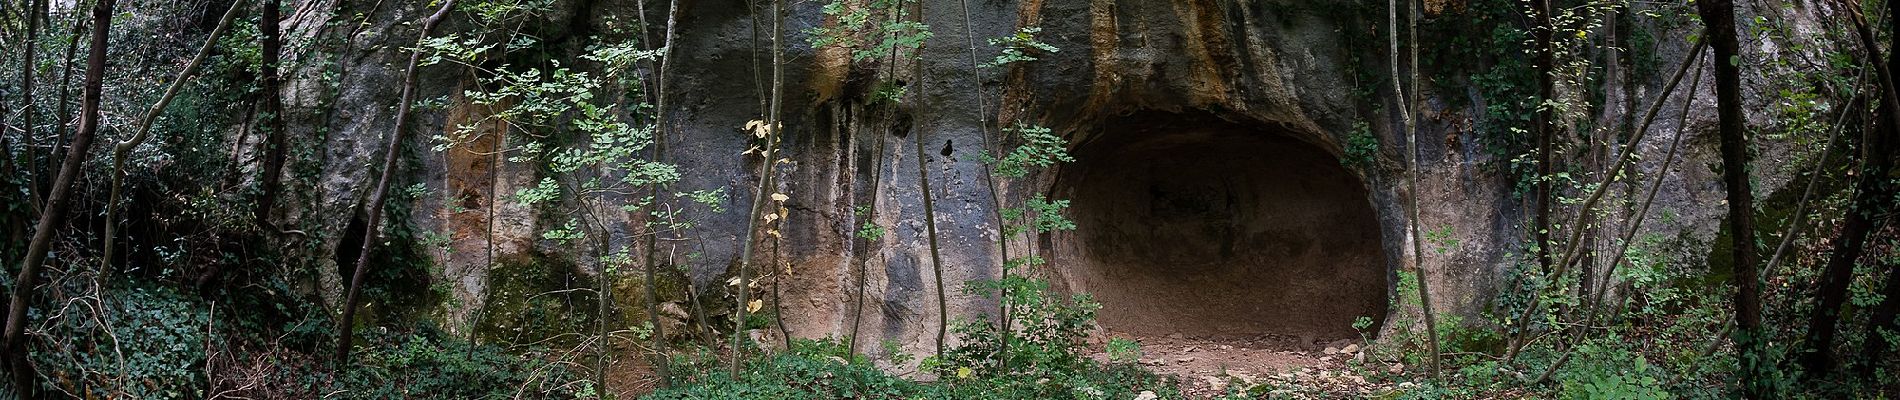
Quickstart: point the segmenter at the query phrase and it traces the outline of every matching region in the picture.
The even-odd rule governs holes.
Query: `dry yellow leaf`
[[[745,129],[753,132],[754,135],[759,138],[765,138],[769,130],[763,120],[752,120],[745,125]]]
[[[753,300],[747,304],[747,311],[750,313],[759,311],[763,306],[762,300]]]

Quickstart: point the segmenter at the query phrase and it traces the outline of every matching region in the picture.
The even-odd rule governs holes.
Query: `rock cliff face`
[[[935,288],[925,244],[924,217],[937,222],[953,320],[994,312],[994,303],[956,290],[962,283],[999,274],[991,201],[979,156],[987,143],[1014,143],[998,126],[1022,123],[1046,126],[1069,140],[1078,161],[1007,184],[1003,196],[1068,198],[1079,229],[1021,240],[1051,261],[1045,272],[1062,290],[1095,293],[1104,304],[1101,323],[1111,330],[1148,334],[1348,336],[1355,317],[1391,318],[1397,276],[1411,247],[1404,204],[1414,194],[1422,205],[1423,231],[1436,232],[1424,264],[1438,310],[1473,321],[1489,307],[1526,248],[1527,199],[1517,194],[1508,156],[1495,155],[1478,131],[1487,102],[1464,76],[1425,74],[1448,84],[1423,84],[1417,194],[1404,190],[1406,141],[1392,112],[1382,29],[1383,5],[1340,1],[1084,0],[968,1],[968,15],[957,1],[925,0],[921,16],[934,33],[914,66],[904,61],[893,79],[920,97],[891,108],[869,97],[879,68],[804,42],[805,29],[831,23],[812,2],[794,2],[789,13],[785,153],[776,190],[789,195],[782,242],[764,247],[761,268],[783,274],[777,293],[790,333],[805,338],[852,332],[858,262],[864,262],[867,291],[860,330],[865,337],[926,346],[936,329]],[[456,300],[439,304],[436,315],[459,331],[480,316],[489,295],[525,295],[498,289],[519,268],[573,265],[592,275],[589,256],[539,239],[551,219],[509,195],[541,178],[538,168],[495,157],[512,140],[506,126],[477,125],[490,138],[439,153],[426,138],[493,112],[458,95],[478,83],[453,65],[423,69],[422,96],[447,100],[420,119],[400,187],[420,186],[403,223],[440,243],[425,248],[435,266],[431,276]],[[300,64],[290,116],[317,156],[302,163],[319,174],[312,209],[294,213],[325,242],[312,252],[324,254],[360,238],[350,213],[366,196],[376,151],[391,130],[400,66],[424,9],[418,2],[332,0],[303,3],[289,24],[305,38],[328,40]],[[754,42],[755,17],[741,1],[687,0],[682,5],[667,111],[674,127],[665,140],[686,175],[681,188],[726,190],[726,213],[691,212],[698,224],[673,257],[700,293],[722,294],[742,240],[759,160],[740,155],[750,144],[741,126],[760,115],[759,52],[770,42]],[[1721,217],[1713,141],[1697,139],[1712,131],[1713,110],[1690,106],[1686,127],[1674,122],[1683,105],[1672,100],[1641,144],[1638,172],[1654,174],[1670,138],[1685,134],[1686,157],[1653,210],[1677,216],[1649,230],[1704,247]],[[631,0],[559,0],[526,28],[556,57],[579,54],[581,40],[639,16]],[[1060,51],[1008,68],[973,68],[965,20],[984,61],[998,52],[984,41],[1031,26]],[[871,205],[889,234],[875,244],[854,240],[856,211]],[[1645,108],[1667,75],[1661,72],[1622,85]],[[1688,51],[1682,40],[1661,40],[1649,50],[1671,71]],[[1763,191],[1778,190],[1790,171],[1758,167]],[[1431,18],[1461,19],[1462,2],[1431,2]],[[308,288],[334,297],[339,281],[332,266]],[[921,193],[915,144],[921,142],[932,193]],[[1356,131],[1371,137],[1370,149],[1350,149]],[[649,2],[648,20],[663,20],[664,2]],[[638,295],[619,294],[634,320]],[[924,216],[921,197],[935,198],[937,214]],[[1656,29],[1657,37],[1679,38],[1687,31]],[[536,257],[571,259],[568,263],[524,262]],[[452,18],[443,31],[473,29]],[[674,286],[667,298],[681,302],[684,291]],[[1710,103],[1704,87],[1695,104]]]

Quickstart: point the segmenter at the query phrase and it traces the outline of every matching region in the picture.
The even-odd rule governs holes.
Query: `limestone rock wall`
[[[805,338],[851,332],[857,262],[864,262],[867,300],[860,329],[867,338],[893,340],[921,350],[936,332],[935,290],[925,240],[917,155],[931,180],[952,314],[966,319],[994,309],[994,303],[956,290],[964,282],[999,274],[989,192],[978,156],[987,142],[1007,142],[997,126],[1022,122],[1050,127],[1079,147],[1127,139],[1130,115],[1212,121],[1239,135],[1271,135],[1306,146],[1304,159],[1338,161],[1356,124],[1365,123],[1378,140],[1376,166],[1350,169],[1372,221],[1378,252],[1360,257],[1386,273],[1386,291],[1410,248],[1402,174],[1407,148],[1390,105],[1385,73],[1382,37],[1364,27],[1383,24],[1381,4],[1279,0],[1079,0],[967,1],[977,56],[986,60],[998,50],[984,41],[1034,25],[1060,51],[1016,67],[972,69],[961,1],[924,0],[922,17],[934,32],[919,60],[899,62],[899,78],[920,100],[895,108],[872,104],[866,68],[834,50],[815,50],[803,40],[805,29],[829,22],[813,2],[792,2],[788,19],[786,130],[778,191],[789,195],[782,243],[763,247],[761,265],[785,275],[778,294],[791,333]],[[319,155],[309,166],[320,175],[310,208],[294,214],[325,243],[311,252],[325,260],[351,235],[346,230],[372,179],[377,150],[390,132],[401,69],[424,6],[413,2],[315,0],[299,4],[291,30],[315,43],[292,84],[292,124]],[[726,190],[726,213],[691,212],[698,224],[675,258],[701,293],[722,293],[742,240],[758,160],[741,156],[749,144],[741,126],[760,115],[760,74],[755,73],[754,18],[742,0],[685,0],[670,89],[668,145],[686,174],[680,188]],[[497,143],[444,152],[431,151],[429,137],[490,112],[460,99],[459,93],[477,83],[451,65],[424,68],[421,97],[448,100],[419,117],[401,187],[420,185],[427,190],[407,209],[414,228],[447,238],[430,252],[454,298],[435,313],[452,326],[465,326],[482,307],[496,260],[542,253],[587,262],[587,254],[540,239],[548,219],[533,208],[511,203],[508,194],[539,179],[539,169],[482,156]],[[1458,244],[1425,258],[1439,311],[1477,320],[1505,284],[1511,263],[1525,251],[1527,203],[1472,127],[1486,102],[1473,91],[1447,91],[1427,84],[1420,118],[1419,198],[1427,231],[1445,229]],[[1695,243],[1708,243],[1721,216],[1719,179],[1706,166],[1715,164],[1711,86],[1706,78],[1684,126],[1661,117],[1640,145],[1640,172],[1654,173],[1668,140],[1681,131],[1688,151],[1655,208],[1677,216],[1651,229]],[[556,53],[579,54],[581,40],[637,17],[633,0],[560,0],[530,29]],[[1050,252],[1050,277],[1067,290],[1087,291],[1104,285],[1063,269],[1079,258],[1082,232],[1045,235],[1020,241]],[[1005,196],[1075,195],[1076,167],[1062,167],[1005,186]],[[855,211],[874,205],[888,234],[876,244],[853,240]],[[1653,51],[1671,69],[1689,47],[1682,40],[1661,40]],[[1761,192],[1776,191],[1792,171],[1758,167]],[[331,265],[308,288],[335,297],[339,282]],[[1463,2],[1429,1],[1434,18],[1457,18]],[[1627,86],[1645,100],[1663,85],[1659,76]],[[648,2],[649,20],[663,20],[664,2]],[[1658,29],[1660,37],[1681,37],[1688,28]],[[1812,10],[1779,10],[1800,21]],[[473,28],[452,18],[443,31]],[[1661,115],[1675,116],[1684,106],[1672,102]],[[1764,142],[1771,153],[1783,144]]]

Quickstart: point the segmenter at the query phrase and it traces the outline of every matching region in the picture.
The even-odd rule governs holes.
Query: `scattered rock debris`
[[[1350,360],[1363,358],[1364,346],[1351,340],[1319,341],[1290,336],[1266,335],[1249,338],[1211,338],[1191,337],[1177,333],[1164,336],[1142,336],[1112,333],[1108,336],[1132,339],[1139,343],[1141,352],[1137,364],[1157,374],[1178,376],[1182,392],[1192,398],[1211,398],[1233,391],[1256,393],[1262,398],[1322,399],[1375,397],[1415,386],[1409,382],[1387,383],[1366,377],[1358,369],[1394,374],[1405,372],[1406,365],[1378,362],[1356,368],[1348,366]],[[1100,361],[1108,361],[1106,350],[1098,345],[1094,357]],[[1155,400],[1151,392],[1138,396],[1137,400]]]

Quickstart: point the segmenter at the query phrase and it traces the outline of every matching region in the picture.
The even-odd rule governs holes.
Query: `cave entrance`
[[[1052,243],[1058,267],[1071,289],[1091,293],[1103,305],[1098,322],[1110,331],[1145,336],[1176,335],[1207,338],[1255,338],[1273,335],[1313,339],[1358,338],[1351,324],[1362,315],[1381,322],[1387,311],[1388,280],[1378,221],[1362,180],[1342,167],[1337,157],[1276,127],[1243,126],[1210,117],[1195,118],[1169,114],[1140,114],[1111,123],[1074,149],[1078,161],[1058,173],[1055,191],[1073,200],[1070,214],[1079,227]]]

